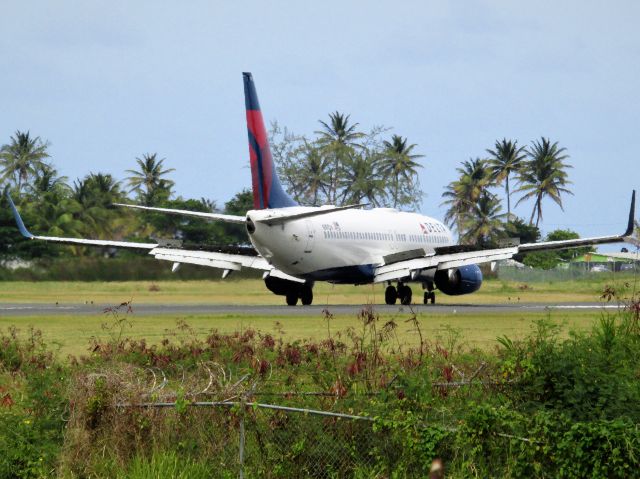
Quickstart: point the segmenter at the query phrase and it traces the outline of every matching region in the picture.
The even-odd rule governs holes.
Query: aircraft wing
[[[456,251],[459,247],[452,247],[436,248],[436,252],[426,256],[388,263],[377,267],[375,271],[374,282],[415,279],[426,270],[434,271],[460,267],[465,265],[487,263],[512,258],[515,254],[538,251],[564,249],[602,244],[621,243],[626,242],[640,247],[640,242],[633,237],[635,212],[635,191],[633,191],[627,229],[622,235],[605,236],[546,242],[524,244],[502,248],[479,250]]]
[[[116,247],[149,250],[156,248],[159,244],[151,243],[144,243],[102,240],[95,240],[78,238],[62,237],[37,236],[28,231],[11,197],[7,194],[7,198],[20,233],[25,237],[32,240],[39,240],[55,242],[66,244],[73,244],[99,246]]]
[[[256,269],[264,272],[263,277],[272,276],[304,284],[305,280],[289,275],[275,268],[256,252],[256,255],[237,254],[218,252],[157,247],[151,250],[149,254],[154,256],[157,260],[169,261],[175,264],[192,264],[217,268],[225,270],[223,274],[223,279],[232,271],[239,271],[243,268]]]
[[[253,254],[242,254],[213,251],[191,250],[165,247],[155,243],[145,243],[61,237],[37,236],[28,231],[10,196],[6,194],[19,230],[23,236],[31,240],[40,240],[60,243],[93,246],[101,246],[141,250],[145,250],[156,259],[182,264],[192,264],[217,268],[226,270],[225,276],[231,271],[240,271],[243,267],[264,271],[268,275],[303,283],[304,280],[288,275],[276,269],[257,253]]]
[[[114,203],[115,206],[118,206],[143,210],[164,213],[177,215],[188,216],[206,219],[215,220],[237,224],[245,224],[246,220],[244,216],[227,215],[227,214],[210,213],[185,210],[162,208],[128,204]]]

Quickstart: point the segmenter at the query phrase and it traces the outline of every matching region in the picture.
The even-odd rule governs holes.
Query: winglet
[[[26,228],[20,215],[17,209],[8,192],[7,192],[6,196],[7,196],[8,201],[13,213],[16,222],[19,230],[22,235],[27,238],[32,239],[34,238],[34,235],[29,232]]]
[[[633,190],[630,210],[628,222],[628,226],[626,232],[621,236],[628,237],[633,235],[635,225],[634,220],[635,222],[635,200],[636,192],[637,191]]]

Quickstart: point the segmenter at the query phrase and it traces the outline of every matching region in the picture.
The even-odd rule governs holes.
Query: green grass
[[[268,291],[261,280],[241,280],[213,281],[178,281],[84,282],[0,282],[0,301],[22,303],[38,302],[45,303],[83,303],[92,301],[98,304],[114,304],[133,299],[135,303],[192,303],[265,305],[272,304],[284,304],[284,298],[273,294]],[[475,304],[521,302],[552,302],[597,301],[606,284],[620,284],[634,281],[632,276],[604,275],[598,277],[572,281],[527,283],[486,280],[479,291],[471,295],[454,297],[439,294],[437,301],[443,304]],[[317,283],[314,289],[314,304],[378,304],[384,301],[384,285],[344,286]],[[421,289],[419,285],[412,285],[415,302],[421,300]]]
[[[213,304],[282,305],[285,299],[269,292],[261,280],[228,281],[94,282],[0,282],[0,302],[30,303],[31,302],[80,304],[92,301],[96,304],[115,305],[133,299],[133,305],[149,303],[208,303]],[[178,320],[186,320],[201,336],[212,329],[227,332],[251,328],[267,333],[276,333],[282,327],[288,340],[305,339],[315,340],[327,337],[326,323],[321,316],[293,316],[273,317],[221,314],[184,315],[169,314],[153,316],[132,317],[132,326],[123,333],[134,338],[145,338],[152,343],[159,341],[168,330],[175,329]],[[440,304],[483,304],[490,303],[599,301],[603,289],[613,278],[608,275],[576,281],[527,284],[494,280],[485,281],[481,290],[475,294],[459,297],[437,296]],[[493,347],[497,336],[521,337],[529,332],[532,322],[548,315],[542,312],[502,313],[479,314],[466,310],[463,315],[435,314],[427,310],[418,316],[425,337],[430,338],[450,334],[446,329],[460,330],[462,340],[470,346],[485,349]],[[58,344],[62,355],[87,353],[90,337],[110,334],[101,325],[111,321],[109,316],[95,314],[91,315],[60,315],[50,316],[0,317],[0,329],[13,325],[24,329],[31,325],[43,331],[47,340]],[[332,304],[378,304],[383,302],[384,287],[380,285],[357,286],[334,286],[319,282],[315,288],[315,304],[326,305],[331,309]],[[554,311],[550,318],[566,325],[566,329],[588,329],[601,313],[596,311]],[[401,342],[409,344],[416,340],[416,334],[405,321],[409,318],[409,312],[393,316],[383,316],[384,320],[394,319],[399,325],[398,331]],[[331,322],[332,333],[359,326],[356,317],[338,316]],[[421,289],[414,285],[414,299],[419,302]],[[619,286],[624,282],[618,278],[613,280]]]
[[[424,339],[438,339],[445,343],[454,339],[469,346],[487,350],[494,347],[498,336],[506,335],[514,339],[523,337],[530,332],[534,320],[549,317],[556,323],[564,326],[565,331],[590,329],[601,313],[597,311],[556,311],[552,312],[435,314],[427,312],[417,315]],[[266,317],[247,315],[213,314],[196,315],[129,316],[130,324],[123,328],[123,336],[138,339],[145,338],[150,344],[157,343],[170,331],[175,331],[179,320],[184,320],[198,336],[204,337],[212,329],[227,333],[249,329],[280,336],[289,341],[300,340],[320,340],[328,338],[327,321],[321,316],[300,316]],[[118,331],[104,329],[103,325],[112,325],[113,321],[109,315],[96,314],[87,316],[79,315],[0,317],[0,328],[5,329],[11,325],[23,329],[32,326],[43,331],[46,341],[58,348],[63,357],[69,354],[78,356],[89,354],[90,337],[105,338]],[[410,316],[409,312],[392,315],[380,315],[383,321],[393,320],[398,324],[397,332],[399,342],[404,345],[418,344],[418,334],[414,327],[406,321]],[[341,334],[342,339],[346,340],[344,333],[348,328],[357,328],[361,326],[356,317],[339,315],[330,321],[331,335]]]

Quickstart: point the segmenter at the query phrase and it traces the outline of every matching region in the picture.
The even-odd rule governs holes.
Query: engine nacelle
[[[481,287],[483,277],[480,269],[477,265],[473,264],[447,270],[439,270],[435,273],[434,280],[435,286],[443,293],[449,295],[460,295],[473,293]]]
[[[272,292],[277,295],[287,295],[288,292],[293,291],[297,291],[301,289],[302,284],[300,283],[285,279],[271,276],[267,276],[264,280],[266,287]]]

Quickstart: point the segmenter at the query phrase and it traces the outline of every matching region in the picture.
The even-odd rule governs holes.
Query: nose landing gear
[[[423,301],[425,305],[431,303],[431,304],[435,304],[435,292],[433,291],[425,291],[424,294],[424,299]]]
[[[430,304],[435,304],[435,297],[434,284],[431,282],[424,282],[423,285],[424,293],[423,304],[428,305],[426,304],[432,303]]]

